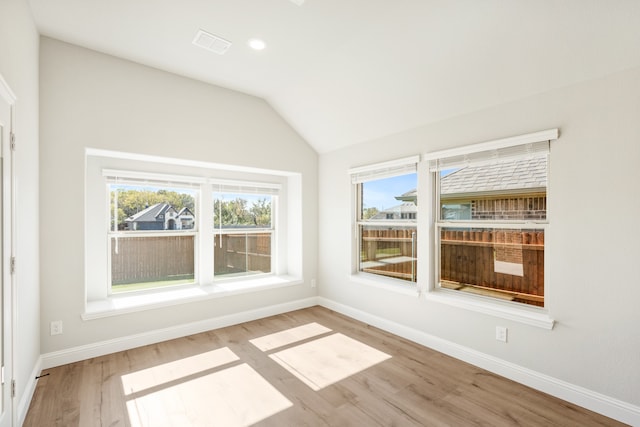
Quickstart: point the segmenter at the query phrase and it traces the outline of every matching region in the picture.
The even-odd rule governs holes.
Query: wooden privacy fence
[[[111,238],[111,280],[113,285],[187,279],[194,279],[194,246],[195,238],[192,234],[184,236],[137,236]],[[221,238],[215,235],[214,254],[214,271],[215,275],[251,272],[260,272],[267,273],[271,271],[271,233],[248,234],[223,234]]]
[[[544,230],[533,230],[527,231],[494,229],[474,230],[464,230],[442,229],[441,234],[440,257],[440,281],[443,287],[492,296],[504,299],[540,306],[544,306]],[[361,271],[409,280],[415,279],[417,252],[412,236],[414,229],[362,229],[361,259]]]
[[[542,306],[544,301],[544,234],[543,230],[523,231],[494,229],[478,231],[466,231],[446,229],[441,231],[441,252],[440,275],[441,282],[444,287],[486,294],[529,304]]]
[[[411,281],[416,281],[416,268],[417,250],[413,234],[416,230],[411,228],[393,229],[377,229],[365,228],[362,230],[361,261],[362,271],[398,278]]]
[[[271,272],[271,233],[248,233],[246,234],[224,234],[215,236],[214,249],[214,271],[215,275],[219,275],[250,272],[263,273]]]
[[[195,238],[192,234],[183,236],[155,236],[111,237],[111,277],[112,285],[186,279],[194,279],[194,244]]]

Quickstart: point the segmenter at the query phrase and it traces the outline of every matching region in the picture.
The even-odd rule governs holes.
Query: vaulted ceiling
[[[640,66],[640,0],[71,0],[29,0],[37,26],[41,34],[181,75],[261,97],[271,104],[318,152],[325,152],[567,85]],[[191,44],[199,28],[233,42],[225,55],[215,54]],[[256,52],[246,44],[253,37],[266,41],[266,49]]]

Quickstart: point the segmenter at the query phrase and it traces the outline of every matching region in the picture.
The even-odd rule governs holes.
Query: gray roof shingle
[[[465,167],[449,174],[441,178],[441,195],[495,192],[500,192],[516,190],[530,190],[546,188],[547,182],[547,164],[545,158],[532,158],[486,165]]]
[[[465,167],[442,177],[440,181],[442,195],[465,195],[477,193],[497,193],[518,190],[535,190],[547,188],[547,164],[545,158],[533,158],[487,165]],[[416,188],[397,197],[398,200],[408,200],[416,197]]]
[[[170,205],[166,203],[161,202],[151,206],[133,215],[125,220],[129,222],[153,222],[157,221],[158,215],[163,214],[168,210],[172,209]]]

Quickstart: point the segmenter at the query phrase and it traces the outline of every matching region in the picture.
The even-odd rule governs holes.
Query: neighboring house
[[[372,220],[386,220],[417,219],[416,191],[415,189],[398,196],[394,199],[404,202],[400,204],[384,210],[371,217]]]
[[[462,168],[440,178],[441,194],[442,218],[446,220],[485,219],[528,219],[533,220],[546,218],[546,196],[547,166],[544,157],[517,161]],[[413,212],[417,211],[416,205],[417,193],[415,189],[395,198],[403,202],[401,205],[385,210],[376,215],[373,219],[403,219],[416,218],[407,216],[413,207]]]
[[[476,220],[495,219],[517,219],[534,220],[546,218],[546,203],[547,163],[545,158],[534,158],[509,162],[462,168],[441,178],[441,202],[443,219],[472,219]]]
[[[410,219],[416,219],[417,212],[417,208],[416,204],[412,201],[408,201],[388,209],[386,209],[378,213],[371,218],[373,220],[387,220]],[[414,192],[413,190],[415,200],[415,189]],[[397,199],[402,196],[400,196],[395,198]]]
[[[148,207],[125,220],[128,230],[173,230],[190,229],[194,228],[194,215],[187,207],[183,208],[178,212],[170,205],[166,203],[158,203]]]
[[[195,216],[187,207],[183,207],[178,213],[178,217],[181,224],[181,229],[193,229],[195,222]]]

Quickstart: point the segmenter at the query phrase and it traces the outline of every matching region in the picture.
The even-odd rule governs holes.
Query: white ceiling
[[[265,98],[318,152],[325,152],[573,83],[640,66],[640,0],[307,0],[300,6],[288,0],[29,0],[40,34],[179,74]],[[234,43],[222,57],[192,45],[191,41],[200,27]],[[247,46],[247,39],[261,37],[268,46],[258,53]]]

